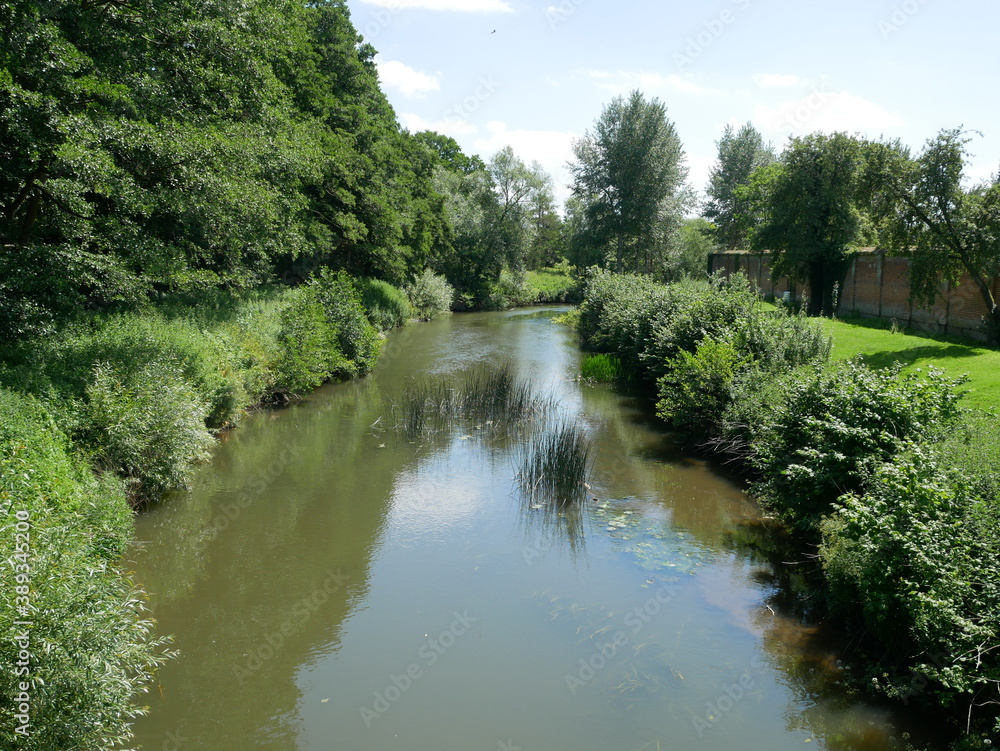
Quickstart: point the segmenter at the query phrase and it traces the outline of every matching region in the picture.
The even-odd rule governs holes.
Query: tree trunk
[[[985,304],[987,311],[986,319],[989,331],[987,333],[990,339],[991,343],[996,344],[1000,343],[1000,306],[998,306],[993,296],[990,284],[971,268],[970,264],[966,263],[963,258],[963,262],[970,276],[980,292]]]
[[[621,274],[623,269],[624,241],[624,235],[619,232],[618,239],[616,257],[616,273]]]

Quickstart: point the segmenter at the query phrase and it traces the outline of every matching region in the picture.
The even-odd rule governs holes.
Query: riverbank
[[[1000,486],[996,422],[959,406],[959,383],[938,373],[904,374],[896,367],[873,369],[858,361],[839,361],[831,357],[832,343],[820,322],[768,308],[745,278],[737,276],[727,282],[685,282],[665,287],[643,278],[598,274],[589,280],[578,320],[584,347],[616,356],[624,369],[658,398],[657,412],[687,445],[726,460],[749,476],[755,496],[798,533],[804,560],[820,563],[829,611],[872,643],[872,660],[858,684],[875,693],[951,715],[963,731],[962,748],[984,748],[1000,731],[994,704],[1000,697],[1000,657],[994,647],[1000,640]]]
[[[25,635],[23,640],[2,640],[0,663],[20,666],[0,677],[0,746],[43,751],[73,747],[111,748],[129,739],[136,692],[148,686],[158,665],[170,655],[166,642],[154,637],[143,606],[144,594],[129,581],[119,563],[132,534],[132,509],[185,486],[193,467],[207,457],[217,435],[238,425],[247,411],[292,400],[327,381],[349,379],[369,373],[379,359],[386,329],[405,324],[412,314],[405,294],[383,282],[322,272],[309,285],[167,299],[139,311],[94,317],[68,327],[50,337],[5,348],[0,355],[0,512],[5,520],[0,552],[9,565],[0,568],[0,633]],[[421,308],[420,315],[433,318],[433,311]]]

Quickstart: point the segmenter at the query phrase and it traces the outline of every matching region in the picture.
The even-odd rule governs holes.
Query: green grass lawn
[[[897,332],[878,327],[878,322],[856,320],[824,320],[823,324],[833,338],[833,359],[846,359],[860,354],[870,367],[887,367],[898,361],[904,363],[906,372],[934,365],[951,377],[967,374],[970,380],[964,387],[968,392],[963,402],[966,407],[985,409],[1000,407],[1000,352],[975,343],[952,339],[946,341],[917,334]]]

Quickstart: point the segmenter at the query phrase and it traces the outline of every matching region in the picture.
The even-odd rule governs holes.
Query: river
[[[169,751],[387,751],[569,751],[853,749],[867,751],[901,748],[902,721],[891,711],[848,696],[838,688],[839,642],[805,617],[776,566],[746,540],[766,539],[756,506],[734,484],[705,464],[677,453],[639,404],[609,387],[578,382],[580,354],[570,331],[552,320],[558,308],[454,316],[394,332],[375,374],[359,381],[328,386],[288,409],[257,413],[220,443],[210,464],[200,468],[191,491],[168,499],[138,516],[130,567],[147,591],[159,633],[172,634],[179,657],[165,665],[145,701],[152,711],[135,725],[142,748]],[[589,500],[581,513],[558,516],[524,503],[514,479],[520,450],[517,438],[491,435],[488,426],[463,426],[428,439],[411,440],[394,428],[390,405],[418,377],[458,378],[472,367],[510,363],[584,426],[593,447]]]

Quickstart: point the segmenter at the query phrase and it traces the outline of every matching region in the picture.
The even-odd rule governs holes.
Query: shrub
[[[487,310],[504,310],[513,307],[529,305],[535,301],[536,290],[528,284],[526,274],[522,271],[513,271],[503,268],[498,279],[489,285],[486,297],[481,306]]]
[[[450,312],[454,298],[455,293],[454,289],[443,276],[438,275],[426,268],[411,284],[406,286],[404,290],[414,310],[416,316],[422,320],[431,320],[443,314]]]
[[[404,326],[412,316],[412,307],[406,295],[399,289],[384,281],[370,278],[362,278],[354,281],[361,296],[362,303],[370,321],[378,330],[387,331]]]
[[[877,371],[866,368],[860,361],[848,361],[827,369],[815,369],[811,377],[802,377],[791,384],[786,401],[774,414],[774,421],[756,437],[754,464],[763,476],[756,489],[771,505],[805,528],[814,528],[822,515],[829,513],[840,494],[860,491],[862,476],[898,452],[903,442],[929,436],[957,418],[959,394],[953,389],[961,380],[950,380],[934,369],[923,379],[918,373],[900,377],[900,366]]]
[[[645,350],[654,326],[675,304],[676,290],[654,282],[647,277],[631,275],[618,275],[602,270],[590,271],[586,283],[584,299],[580,307],[578,329],[582,343],[587,349],[620,355],[625,370],[638,371],[640,364],[640,354]]]
[[[21,367],[19,388],[42,393],[53,389],[73,398],[82,398],[96,363],[108,363],[121,373],[134,375],[151,363],[169,363],[178,368],[207,405],[206,425],[215,428],[236,422],[249,400],[232,347],[222,336],[209,337],[193,322],[186,319],[167,319],[155,312],[119,315],[97,319],[89,324],[70,327],[57,336],[10,353],[12,363]]]
[[[0,747],[42,751],[73,748],[118,748],[130,738],[130,721],[142,711],[134,703],[137,689],[147,685],[157,664],[163,661],[162,642],[150,637],[151,625],[144,617],[141,594],[122,575],[117,566],[131,533],[131,514],[119,481],[111,475],[95,477],[69,453],[69,441],[42,406],[29,397],[0,389],[0,561],[0,630],[5,636],[0,645],[0,721]],[[25,629],[14,625],[16,620],[31,620],[29,676],[14,675],[21,645],[12,637]],[[15,735],[21,681],[29,682],[31,733],[26,737]],[[27,586],[29,611],[21,612],[18,587]],[[30,584],[15,580],[26,561]]]
[[[343,271],[333,272],[327,269],[321,269],[310,283],[331,325],[335,327],[340,350],[349,362],[347,368],[349,377],[366,374],[372,370],[377,362],[384,340],[368,319],[363,307],[360,296],[349,276]]]
[[[844,496],[838,511],[822,525],[822,558],[835,604],[853,615],[860,602],[863,621],[912,673],[902,684],[885,675],[874,679],[875,686],[897,697],[909,698],[915,687],[923,689],[928,683],[943,706],[961,706],[963,719],[987,711],[993,732],[1000,731],[995,705],[1000,699],[1000,576],[1000,504],[976,494],[976,488],[961,471],[943,469],[938,459],[928,450],[912,446],[892,462],[880,465],[866,484],[866,492]]]
[[[681,352],[694,353],[699,343],[706,338],[720,339],[730,335],[750,321],[761,318],[763,313],[758,293],[742,273],[727,278],[715,277],[709,280],[683,280],[670,286],[673,298],[670,305],[664,308],[652,323],[649,334],[640,353],[640,359],[652,378],[663,375],[671,368],[675,357]]]
[[[528,272],[526,280],[532,291],[532,302],[539,303],[562,303],[579,302],[581,287],[578,281],[571,276],[569,269],[559,268],[543,269]]]
[[[666,373],[659,381],[660,397],[656,413],[676,430],[683,431],[686,441],[699,444],[714,432],[714,427],[729,404],[734,377],[751,361],[749,357],[739,351],[728,341],[708,338],[699,343],[694,353],[682,351],[670,362]]]
[[[152,497],[186,485],[192,465],[208,458],[208,450],[214,440],[205,425],[207,407],[177,367],[169,362],[147,364],[137,371],[121,372],[105,362],[95,366],[91,382],[86,389],[87,398],[85,408],[87,445],[94,453],[99,465],[114,471],[129,482],[129,492],[134,497]]]
[[[340,350],[338,331],[328,318],[325,309],[313,287],[305,287],[295,290],[287,306],[280,314],[280,327],[277,339],[279,355],[275,363],[275,387],[278,392],[298,395],[314,389],[336,375],[348,375],[352,371],[351,365]]]

